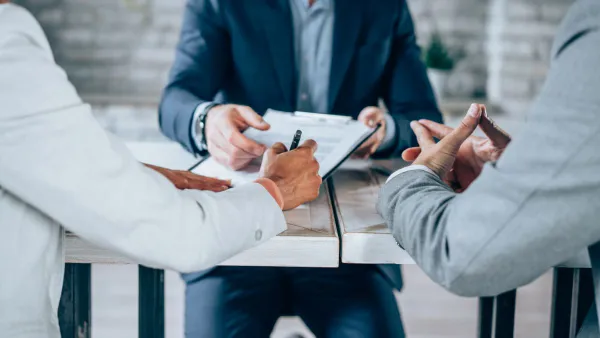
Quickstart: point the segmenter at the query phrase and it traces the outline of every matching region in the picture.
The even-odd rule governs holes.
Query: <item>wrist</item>
[[[206,129],[208,112],[219,104],[212,102],[206,102],[199,105],[198,106],[194,115],[194,118],[192,130],[192,135],[197,149],[201,155],[208,155],[208,148],[206,134]]]
[[[275,182],[270,179],[266,178],[263,177],[256,180],[254,182],[259,184],[262,185],[273,198],[279,206],[282,210],[284,206],[284,199],[282,194],[279,188],[276,184]]]

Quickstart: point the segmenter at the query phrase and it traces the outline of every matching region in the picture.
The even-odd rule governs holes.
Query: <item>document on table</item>
[[[269,147],[278,142],[283,142],[288,148],[297,129],[302,131],[302,138],[301,143],[308,139],[316,140],[318,147],[315,156],[320,165],[319,174],[325,179],[365,141],[375,132],[376,128],[366,127],[363,123],[353,120],[349,117],[341,116],[298,112],[292,113],[269,110],[263,117],[272,127],[267,131],[261,131],[251,128],[244,133],[245,136]],[[191,171],[198,174],[232,180],[233,185],[251,181],[257,178],[262,158],[255,160],[246,169],[239,171],[233,171],[219,164],[214,159],[210,158]]]

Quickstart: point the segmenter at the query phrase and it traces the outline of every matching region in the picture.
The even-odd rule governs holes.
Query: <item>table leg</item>
[[[492,338],[493,321],[494,303],[494,297],[480,297],[479,300],[479,309],[478,332],[478,338]]]
[[[65,266],[65,271],[62,292],[58,312],[59,324],[62,337],[88,338],[91,337],[91,264],[83,264],[67,263]]]
[[[516,290],[512,290],[496,296],[495,305],[495,317],[494,324],[495,338],[510,338],[514,337],[515,310],[516,302]]]
[[[478,338],[510,338],[514,336],[514,325],[516,298],[516,290],[512,290],[494,297],[482,297],[479,301],[479,311]]]
[[[550,336],[552,338],[574,338],[582,324],[588,311],[593,303],[594,296],[592,276],[590,269],[555,268],[554,273]]]
[[[139,327],[139,337],[144,338],[164,338],[165,334],[164,319],[165,321],[164,302],[164,271],[139,266]]]

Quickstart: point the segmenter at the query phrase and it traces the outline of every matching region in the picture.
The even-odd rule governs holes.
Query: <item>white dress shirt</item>
[[[253,183],[221,193],[178,190],[160,174],[146,168],[135,160],[121,141],[106,133],[95,120],[88,105],[82,102],[61,68],[56,65],[46,37],[33,17],[22,8],[10,4],[0,6],[0,292],[0,337],[37,338],[41,337],[60,338],[57,315],[64,270],[64,228],[95,244],[111,249],[146,265],[186,272],[206,269],[244,250],[266,241],[285,230],[286,224],[283,214],[273,198],[261,185]]]

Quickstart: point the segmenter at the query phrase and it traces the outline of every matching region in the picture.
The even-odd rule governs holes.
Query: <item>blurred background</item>
[[[448,123],[452,125],[473,101],[488,104],[488,110],[499,124],[514,135],[526,116],[527,110],[542,85],[548,66],[553,35],[572,0],[408,0],[431,80]],[[165,140],[158,130],[157,106],[173,57],[178,37],[184,0],[18,0],[13,1],[29,9],[40,22],[47,34],[59,64],[64,67],[82,97],[93,105],[94,113],[104,127],[127,140]],[[409,337],[420,338],[464,337],[476,335],[477,300],[454,297],[433,284],[414,266],[404,266],[405,288],[399,298]],[[93,270],[93,287],[92,327],[94,337],[137,337],[137,267],[94,265]],[[548,337],[550,306],[551,276],[546,275],[530,286],[520,289],[517,299],[516,337]],[[168,273],[166,283],[167,338],[183,337],[183,284],[175,273]],[[274,337],[291,337],[298,332],[309,336],[299,320],[285,318],[279,322]]]

